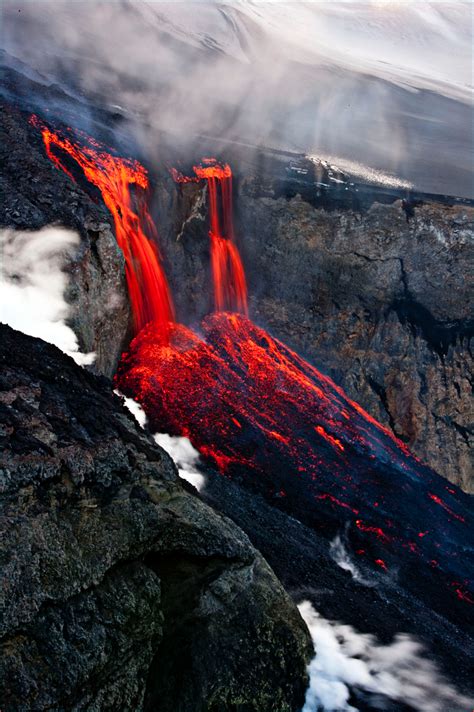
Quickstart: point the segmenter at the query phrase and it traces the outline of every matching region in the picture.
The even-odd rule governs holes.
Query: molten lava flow
[[[123,359],[116,378],[119,389],[142,403],[153,429],[189,437],[195,447],[227,477],[260,494],[329,538],[348,526],[352,549],[363,553],[365,563],[382,572],[397,570],[409,586],[414,585],[410,571],[413,566],[423,571],[424,580],[431,581],[432,591],[440,584],[454,599],[452,606],[468,602],[452,586],[467,566],[464,544],[469,531],[467,503],[446,492],[442,479],[421,465],[392,434],[347,397],[339,387],[281,343],[240,314],[218,313],[206,318],[202,325],[204,339],[183,326],[175,326],[168,346],[163,346],[153,324],[146,328],[133,340],[128,354]],[[471,595],[472,581],[466,583],[467,596]],[[430,531],[430,537],[418,535]],[[433,568],[435,558],[440,564]]]
[[[197,178],[188,178],[175,169],[171,169],[171,173],[175,181],[179,183],[187,183],[202,179],[207,181],[208,189],[210,221],[211,260],[214,286],[215,310],[220,311],[228,310],[248,314],[246,277],[240,255],[234,240],[232,188],[232,172],[229,164],[220,164],[213,158],[205,158],[200,165],[192,166]]]
[[[169,325],[174,319],[174,310],[172,300],[156,244],[156,231],[145,201],[145,192],[149,186],[146,170],[139,162],[110,155],[98,142],[85,136],[86,145],[81,146],[73,139],[51,130],[34,115],[30,122],[41,131],[47,155],[58,169],[62,170],[75,182],[73,175],[56,153],[58,149],[68,155],[81,167],[87,180],[99,188],[105,203],[113,216],[117,241],[125,257],[127,282],[136,332],[150,321],[158,322],[161,326],[158,332],[166,342],[168,335]],[[129,189],[133,184],[136,188],[134,201]]]
[[[180,171],[173,167],[172,166],[169,170],[174,181],[177,183],[185,184],[190,183],[197,183],[201,180],[197,177],[190,177],[186,176]]]

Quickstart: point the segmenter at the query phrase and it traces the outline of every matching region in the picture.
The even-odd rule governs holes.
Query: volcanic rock
[[[267,565],[237,526],[208,507],[193,492],[184,490],[171,459],[144,433],[118,397],[112,394],[110,382],[83,370],[55,347],[4,326],[0,328],[1,498],[0,503],[3,534],[0,698],[4,711],[55,709],[95,710],[226,711],[295,711],[302,706],[306,684],[305,665],[312,652],[307,632],[298,612]]]
[[[377,419],[390,427],[418,457],[453,482],[470,492],[474,491],[474,475],[472,467],[473,426],[471,401],[473,316],[472,303],[473,286],[471,265],[474,257],[474,208],[428,204],[415,208],[413,218],[407,221],[401,201],[392,205],[374,204],[366,214],[319,210],[296,197],[291,201],[247,198],[239,201],[247,265],[257,265],[249,277],[253,294],[261,296],[253,304],[258,318],[268,325],[274,333],[318,364]]]
[[[315,206],[309,199],[279,197],[273,186],[272,165],[264,163],[259,175],[259,152],[243,158],[235,151],[227,157],[233,166],[238,240],[248,280],[251,314],[259,323],[330,375],[348,394],[408,445],[411,451],[439,473],[469,492],[474,491],[472,460],[472,278],[474,209],[465,204],[447,205],[431,200],[408,208],[401,200],[388,204],[373,203],[368,209],[344,207],[328,198],[324,208]],[[122,257],[113,237],[112,221],[97,190],[85,181],[76,185],[46,158],[40,133],[28,124],[28,114],[6,105],[1,117],[3,174],[0,180],[1,197],[4,207],[1,225],[33,230],[53,222],[77,229],[83,238],[76,258],[71,261],[68,296],[72,309],[71,322],[83,351],[97,351],[96,370],[111,376],[129,337],[129,316]],[[172,159],[163,145],[155,163],[162,168],[151,176],[154,187],[153,216],[157,223],[161,250],[180,322],[199,321],[213,308],[205,184],[175,185],[164,165]]]
[[[2,102],[0,122],[0,158],[2,165],[0,180],[0,200],[2,207],[0,226],[23,230],[38,230],[46,225],[57,224],[76,230],[82,239],[74,255],[68,259],[65,269],[69,276],[69,285],[65,298],[70,306],[69,324],[76,334],[82,351],[97,353],[93,369],[110,377],[114,372],[127,336],[129,317],[129,306],[125,282],[124,259],[114,236],[111,217],[100,199],[100,194],[92,185],[89,194],[55,167],[45,155],[41,134],[28,123],[28,115]]]

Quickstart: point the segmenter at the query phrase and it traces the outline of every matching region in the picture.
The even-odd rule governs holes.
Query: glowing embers
[[[232,172],[228,163],[220,164],[213,158],[204,158],[200,165],[192,166],[196,177],[188,178],[172,167],[171,173],[175,181],[179,183],[187,183],[206,179],[208,188],[211,253],[211,259],[214,289],[215,310],[220,311],[228,310],[248,314],[246,277],[240,255],[234,240],[232,188]]]
[[[147,172],[144,167],[136,161],[111,155],[96,141],[81,133],[83,145],[79,144],[75,138],[51,130],[36,117],[32,116],[30,122],[41,131],[47,155],[57,168],[62,170],[75,182],[74,178],[61,157],[61,153],[74,160],[83,171],[85,178],[99,189],[106,205],[113,216],[117,241],[125,257],[127,282],[136,332],[151,320],[161,324],[160,335],[166,342],[170,322],[174,321],[174,310],[172,300],[156,243],[157,238],[156,231],[145,201],[148,184]],[[135,187],[134,195],[131,192],[131,186]]]
[[[456,595],[459,600],[464,601],[474,606],[474,594],[470,594],[466,589],[464,585],[456,581],[457,582],[452,582],[451,586],[454,588]]]
[[[344,446],[342,444],[338,439],[333,437],[327,433],[326,432],[322,426],[315,426],[315,430],[330,443],[335,447],[339,448],[342,452],[344,450]]]
[[[359,519],[355,521],[357,528],[364,532],[370,533],[374,535],[379,539],[386,542],[390,542],[390,537],[386,535],[384,531],[379,527],[369,526],[365,524]]]
[[[430,492],[428,494],[429,498],[445,509],[451,517],[457,519],[462,522],[466,521],[462,516],[456,513],[438,496]]]

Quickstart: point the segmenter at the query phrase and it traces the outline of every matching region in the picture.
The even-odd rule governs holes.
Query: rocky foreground
[[[106,380],[88,373],[54,347],[4,326],[0,328],[0,411],[2,450],[0,463],[2,550],[0,699],[5,712],[47,709],[156,711],[165,712],[261,712],[269,710],[294,712],[302,707],[307,682],[306,665],[313,652],[308,632],[297,610],[270,569],[240,529],[183,488],[172,460],[140,428]]]

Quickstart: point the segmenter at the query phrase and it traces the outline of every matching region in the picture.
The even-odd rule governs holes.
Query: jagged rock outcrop
[[[297,197],[289,201],[250,197],[243,192],[238,201],[246,264],[252,265],[249,276],[254,312],[274,333],[321,366],[354,398],[409,445],[411,450],[434,469],[469,492],[474,490],[472,463],[473,426],[471,400],[472,386],[473,288],[471,264],[474,256],[474,208],[427,204],[415,208],[413,217],[407,220],[401,201],[392,205],[375,204],[365,213],[317,210]]]
[[[305,665],[312,652],[307,631],[298,613],[269,568],[241,530],[183,488],[171,459],[148,437],[112,390],[110,382],[85,371],[54,347],[3,326],[0,330],[0,411],[2,446],[0,465],[0,512],[2,529],[0,698],[4,712],[51,709],[185,712],[271,712],[296,712],[302,705],[306,683]]]
[[[2,206],[0,226],[21,230],[38,230],[46,225],[57,224],[76,230],[82,238],[79,246],[64,268],[70,276],[66,299],[70,306],[69,324],[76,333],[82,352],[96,352],[95,370],[108,376],[113,375],[125,343],[129,320],[129,306],[125,282],[124,259],[113,234],[111,217],[100,199],[100,193],[91,185],[89,194],[76,185],[45,156],[41,134],[28,123],[28,115],[1,101],[0,124],[0,160],[2,164],[0,179],[0,202]]]

